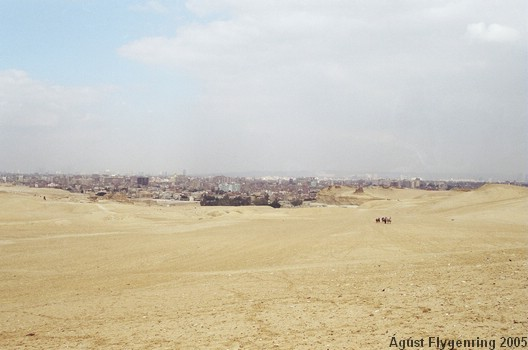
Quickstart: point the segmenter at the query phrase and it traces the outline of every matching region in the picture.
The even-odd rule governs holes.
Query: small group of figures
[[[390,224],[392,223],[391,218],[392,217],[380,217],[382,218],[377,218],[375,219],[376,223],[384,222],[382,223],[386,224]]]

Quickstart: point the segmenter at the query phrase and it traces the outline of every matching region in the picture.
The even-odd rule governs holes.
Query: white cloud
[[[379,29],[375,21],[370,22],[350,15],[354,7],[343,4],[342,14],[337,11],[335,6],[321,6],[321,2],[316,2],[317,6],[300,5],[297,9],[282,2],[270,2],[268,7],[264,2],[255,1],[250,4],[243,2],[231,2],[224,6],[234,12],[233,18],[193,24],[180,29],[175,37],[147,37],[127,44],[120,48],[119,52],[122,56],[149,64],[164,65],[190,72],[210,86],[215,85],[245,86],[255,84],[265,88],[274,80],[283,86],[286,79],[293,84],[306,84],[295,80],[299,78],[306,79],[313,75],[318,76],[326,75],[330,79],[347,80],[347,74],[352,74],[359,70],[359,66],[369,53],[365,49],[371,48],[380,49],[383,44],[377,36]],[[207,3],[199,2],[203,7],[199,10],[204,12],[213,11],[207,7]],[[367,37],[370,32],[375,35],[371,38]]]
[[[19,70],[0,71],[0,149],[9,150],[0,154],[0,163],[5,171],[18,169],[22,171],[48,170],[81,171],[96,169],[101,159],[109,155],[106,150],[117,147],[112,128],[115,124],[108,116],[112,116],[116,112],[112,98],[115,94],[115,87],[74,87],[52,84],[32,78],[27,72]]]
[[[122,57],[152,65],[137,72],[138,65],[125,63],[121,67],[135,86],[124,86],[116,93],[97,87],[71,87],[42,81],[22,71],[0,71],[0,148],[26,148],[12,157],[10,170],[21,164],[45,163],[48,156],[58,167],[61,160],[74,158],[82,150],[82,163],[91,168],[105,167],[135,170],[162,169],[169,164],[195,172],[270,170],[368,170],[379,171],[395,169],[424,170],[457,169],[460,163],[470,168],[489,169],[503,163],[506,171],[517,171],[526,142],[526,83],[522,76],[526,60],[525,27],[514,8],[523,2],[508,2],[509,6],[486,0],[433,1],[261,0],[193,0],[187,2],[187,11],[177,10],[186,20],[167,16],[156,37],[144,37],[118,48]],[[162,14],[170,2],[135,0],[129,10]],[[502,42],[516,41],[516,45],[468,45],[460,36],[467,29],[467,37],[475,41]],[[502,132],[490,138],[491,132],[498,129]],[[115,67],[108,63],[108,72]]]
[[[442,2],[436,3],[432,2],[430,3],[431,7],[427,7],[424,11],[424,15],[432,19],[440,20],[463,17],[465,13],[472,10],[468,6],[468,2],[464,1],[457,1],[455,2]]]
[[[93,118],[97,110],[97,106],[107,92],[108,88],[97,89],[88,87],[68,87],[50,84],[32,79],[26,72],[18,70],[0,71],[0,126],[25,127],[52,127],[61,124],[69,124],[83,122]]]
[[[482,22],[478,23],[468,24],[466,34],[470,39],[488,42],[514,42],[520,40],[520,35],[519,31],[513,28],[493,23],[488,26]]]
[[[239,135],[212,147],[226,152],[216,157],[218,167],[224,164],[229,168],[249,166],[256,170],[274,162],[284,168],[291,164],[298,168],[331,166],[370,169],[404,168],[438,170],[447,168],[451,149],[471,159],[471,164],[489,164],[467,141],[464,135],[453,133],[450,128],[460,120],[464,128],[472,126],[473,143],[479,143],[487,133],[496,117],[506,107],[511,120],[519,121],[525,113],[514,94],[513,103],[507,103],[495,93],[498,84],[506,91],[518,91],[519,55],[510,57],[512,64],[507,67],[497,51],[484,53],[460,40],[460,30],[480,16],[493,23],[513,16],[512,26],[476,24],[468,26],[468,35],[474,40],[499,41],[503,42],[519,40],[521,34],[512,27],[517,26],[516,17],[505,11],[499,17],[474,1],[466,1],[462,4],[447,2],[385,2],[317,1],[283,1],[194,0],[187,3],[192,12],[206,18],[180,28],[174,37],[148,37],[126,44],[118,50],[121,55],[137,61],[187,72],[201,82],[198,103],[192,109],[192,121],[187,123],[187,131],[199,134],[206,126],[219,135]],[[517,131],[507,128],[511,137],[495,143],[510,144],[519,139]],[[474,65],[475,59],[484,62],[484,69],[464,69]],[[309,159],[299,158],[302,149],[310,155]],[[201,162],[211,164],[205,151]],[[241,165],[237,158],[252,160]]]
[[[168,8],[164,5],[158,1],[154,0],[149,0],[143,3],[138,3],[130,6],[129,8],[131,11],[138,12],[151,12],[156,13],[163,14],[168,12]]]

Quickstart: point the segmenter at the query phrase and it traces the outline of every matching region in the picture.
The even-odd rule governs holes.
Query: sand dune
[[[528,328],[528,224],[528,189],[514,186],[487,185],[473,192],[436,192],[389,189],[365,189],[363,194],[346,193],[334,202],[343,205],[348,195],[364,199],[357,208],[338,207],[275,209],[268,207],[201,207],[195,204],[167,207],[103,201],[92,202],[84,196],[56,190],[0,186],[0,349],[96,349],[390,349],[391,340],[436,338],[445,339],[494,339],[499,349],[500,337],[524,337]],[[392,225],[375,224],[374,217],[392,216]]]

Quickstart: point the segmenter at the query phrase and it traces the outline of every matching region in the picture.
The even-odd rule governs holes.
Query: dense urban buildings
[[[0,183],[38,187],[58,188],[72,192],[85,193],[95,198],[117,196],[124,200],[149,200],[165,204],[177,201],[199,201],[203,205],[259,205],[294,206],[309,202],[315,201],[317,194],[320,190],[329,186],[347,186],[358,187],[377,186],[397,188],[412,188],[430,190],[471,189],[480,187],[485,182],[472,180],[454,180],[444,181],[415,178],[408,179],[358,178],[348,179],[344,178],[292,177],[244,177],[210,176],[203,177],[182,175],[164,176],[141,176],[98,174],[85,175],[65,174],[18,174],[6,173],[0,175]]]

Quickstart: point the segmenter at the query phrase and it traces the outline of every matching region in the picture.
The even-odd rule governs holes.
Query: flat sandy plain
[[[499,350],[502,337],[528,337],[528,188],[503,185],[487,185],[472,192],[428,192],[416,190],[364,189],[368,193],[387,199],[367,202],[358,207],[284,208],[258,207],[200,207],[197,203],[170,207],[105,201],[92,202],[85,196],[57,190],[0,186],[0,349],[398,349],[390,343],[404,339],[425,340],[424,346],[414,346],[429,350],[428,337],[495,340]],[[375,224],[375,217],[392,216],[393,224]]]

